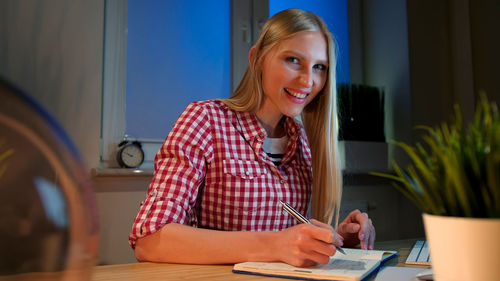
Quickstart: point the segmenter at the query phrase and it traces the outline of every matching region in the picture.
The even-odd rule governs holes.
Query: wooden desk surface
[[[178,264],[156,263],[133,263],[129,264],[98,266],[94,267],[92,281],[111,281],[116,280],[123,281],[146,280],[150,281],[163,280],[216,280],[220,281],[239,280],[260,280],[264,281],[279,280],[284,280],[286,279],[242,274],[236,274],[232,273],[233,265],[192,265]],[[384,250],[394,250],[399,252],[398,257],[387,261],[384,265],[389,266],[407,266],[404,263],[412,246],[417,239],[377,242],[374,248]],[[374,280],[374,276],[369,280]]]

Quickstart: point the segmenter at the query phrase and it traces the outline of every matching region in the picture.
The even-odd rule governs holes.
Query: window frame
[[[128,0],[105,0],[104,38],[103,47],[104,51],[103,66],[102,111],[100,154],[100,169],[118,168],[116,153],[118,148],[118,144],[124,140],[136,140],[141,142],[145,155],[145,161],[139,168],[147,170],[154,168],[154,158],[163,143],[164,139],[131,138],[126,135],[126,83],[127,49],[127,32]],[[233,92],[248,65],[248,52],[256,40],[261,28],[268,16],[269,0],[230,0],[230,52],[230,88]]]

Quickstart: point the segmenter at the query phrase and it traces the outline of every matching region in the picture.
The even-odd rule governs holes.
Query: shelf
[[[91,171],[91,176],[94,177],[152,177],[154,172],[153,169],[141,169],[121,168],[92,168]]]

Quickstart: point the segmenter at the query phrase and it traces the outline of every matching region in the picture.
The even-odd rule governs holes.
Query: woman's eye
[[[325,70],[327,69],[326,65],[320,64],[316,64],[318,65],[314,65],[314,68],[318,70]]]
[[[294,64],[296,64],[300,61],[296,58],[294,57],[288,57],[287,56],[286,61]]]

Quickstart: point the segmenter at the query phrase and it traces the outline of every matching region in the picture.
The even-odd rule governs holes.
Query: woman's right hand
[[[279,253],[279,259],[291,265],[299,267],[303,267],[315,265],[316,263],[325,264],[329,263],[329,258],[335,254],[335,246],[343,246],[343,238],[333,230],[331,226],[316,220],[312,219],[310,224],[299,224],[279,232],[279,243],[277,244]]]

